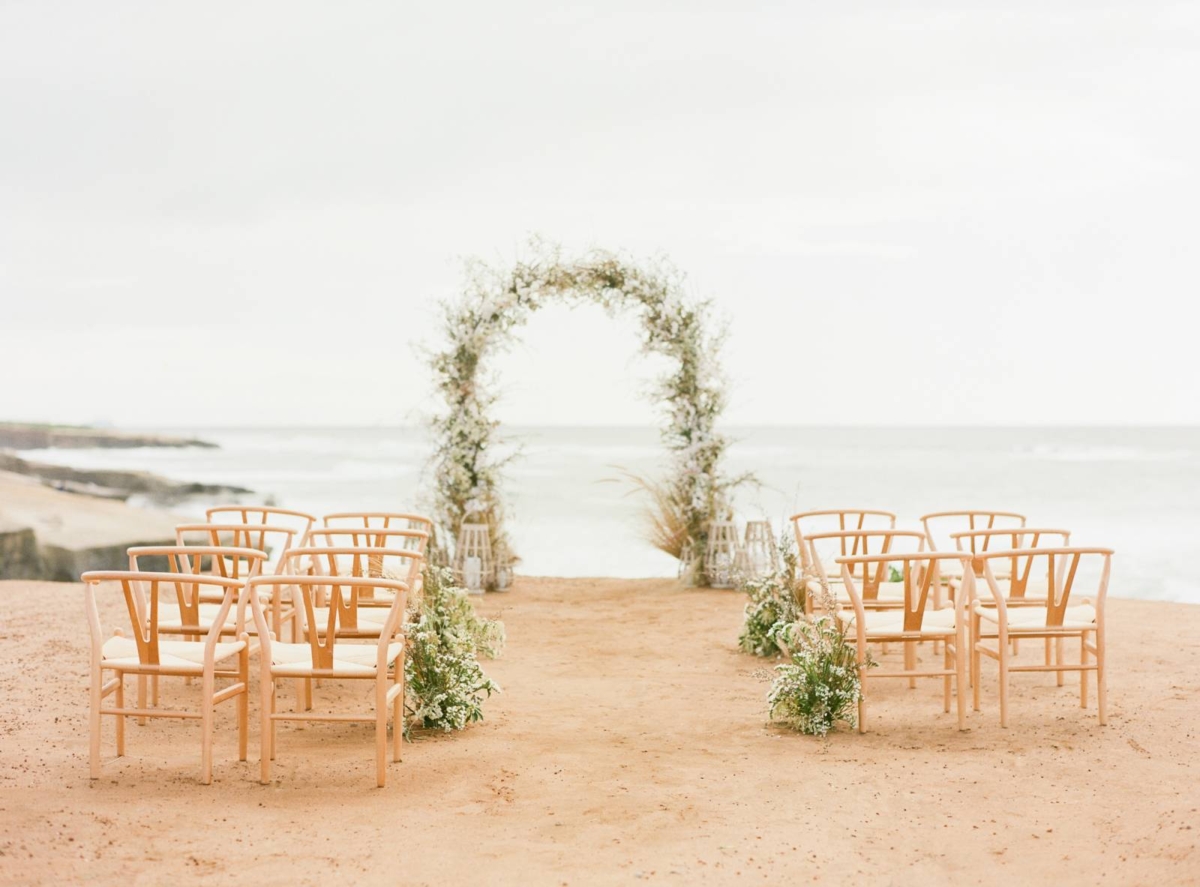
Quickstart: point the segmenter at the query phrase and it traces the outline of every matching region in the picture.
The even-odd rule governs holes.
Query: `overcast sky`
[[[576,251],[596,247],[669,257],[729,321],[730,423],[1200,423],[1197,384],[1200,4],[1159,2],[830,3],[740,2],[204,3],[0,1],[0,418],[154,425],[411,422],[429,408],[429,376],[414,345],[436,346],[436,300],[455,295],[464,255],[507,265],[535,232]],[[501,417],[526,424],[651,423],[654,407],[639,396],[656,367],[636,355],[635,320],[610,321],[596,308],[540,312],[498,368],[507,393]]]

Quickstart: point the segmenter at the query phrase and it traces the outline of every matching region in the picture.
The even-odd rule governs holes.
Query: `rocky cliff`
[[[125,448],[148,447],[217,447],[213,443],[196,439],[168,436],[135,434],[87,427],[0,422],[0,447],[18,450],[56,448]]]

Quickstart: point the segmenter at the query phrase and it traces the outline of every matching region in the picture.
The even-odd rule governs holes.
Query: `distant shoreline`
[[[15,450],[47,449],[124,448],[152,447],[159,448],[182,448],[187,447],[218,448],[217,444],[199,439],[156,434],[139,434],[92,427],[30,423],[0,422],[0,447]]]

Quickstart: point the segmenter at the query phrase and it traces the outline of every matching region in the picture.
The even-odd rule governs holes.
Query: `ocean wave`
[[[1045,444],[1018,449],[1015,454],[1016,458],[1041,461],[1074,462],[1084,463],[1095,462],[1169,462],[1186,460],[1194,455],[1192,451],[1184,449],[1157,450],[1140,447],[1113,445],[1083,446],[1069,446]]]

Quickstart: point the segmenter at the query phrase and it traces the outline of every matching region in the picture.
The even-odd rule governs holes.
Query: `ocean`
[[[778,533],[795,511],[837,507],[875,507],[898,513],[898,526],[919,527],[918,516],[931,511],[974,508],[1018,511],[1033,525],[1070,528],[1073,542],[1115,548],[1111,595],[1200,603],[1200,581],[1195,562],[1200,522],[1200,428],[727,428],[735,442],[728,452],[729,473],[754,472],[760,484],[742,489],[736,500],[739,519],[771,519]],[[215,442],[220,449],[47,450],[22,453],[26,458],[85,467],[149,470],[174,479],[249,487],[259,499],[319,514],[348,509],[424,510],[430,440],[422,428],[199,428],[135,429],[191,435]],[[504,428],[520,455],[507,471],[513,543],[525,575],[644,577],[674,576],[676,562],[647,545],[641,535],[643,501],[622,476],[623,470],[652,475],[664,462],[654,428]],[[211,502],[196,500],[171,509],[181,515],[200,515]]]

